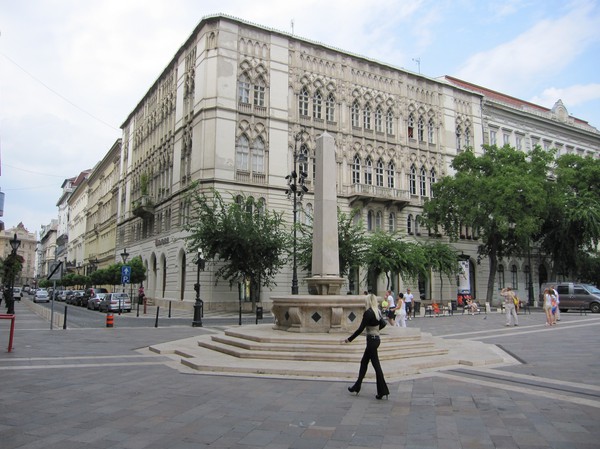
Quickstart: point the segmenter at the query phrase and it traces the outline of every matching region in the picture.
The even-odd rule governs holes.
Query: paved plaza
[[[149,346],[221,331],[225,325],[191,328],[191,320],[181,316],[156,328],[147,317],[147,327],[125,326],[126,320],[115,316],[115,327],[50,329],[48,321],[35,314],[22,301],[16,305],[17,320],[13,352],[7,353],[9,321],[0,320],[0,449],[26,448],[63,449],[109,448],[144,449],[239,448],[297,449],[346,448],[439,448],[443,449],[500,448],[536,449],[540,448],[591,449],[600,447],[600,315],[564,313],[557,327],[546,328],[541,310],[519,316],[519,327],[507,327],[500,313],[413,319],[407,325],[447,340],[478,340],[496,346],[521,363],[501,366],[456,366],[444,371],[433,371],[389,381],[390,400],[375,400],[375,383],[365,383],[359,397],[347,393],[348,382],[302,378],[204,374],[176,363],[172,358],[146,351]],[[363,339],[352,344],[363,345]]]

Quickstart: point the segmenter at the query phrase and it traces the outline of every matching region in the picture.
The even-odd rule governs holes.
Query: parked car
[[[72,290],[61,290],[58,299],[58,301],[65,302],[69,296],[73,294]]]
[[[67,297],[66,302],[67,304],[80,306],[81,304],[81,300],[85,292],[82,290],[75,290]]]
[[[120,310],[127,312],[131,312],[132,306],[131,299],[127,293],[108,293],[104,298],[99,304],[99,310],[102,312],[106,312],[110,311],[112,312]]]
[[[47,291],[45,290],[41,289],[37,291],[36,290],[33,300],[34,303],[48,302],[50,301],[50,297]]]
[[[542,284],[540,291],[540,299],[543,303],[543,291],[547,288],[553,286],[557,291],[559,295],[559,308],[561,312],[565,312],[570,309],[581,310],[589,310],[594,313],[600,313],[600,289],[588,284],[573,282],[551,282]]]
[[[100,302],[104,299],[107,294],[108,293],[96,293],[88,299],[87,304],[87,308],[90,310],[99,310],[99,306]]]
[[[13,299],[17,301],[20,301],[23,296],[23,293],[21,288],[19,287],[13,287]]]

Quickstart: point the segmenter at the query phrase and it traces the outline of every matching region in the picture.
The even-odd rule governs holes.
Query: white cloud
[[[563,70],[592,43],[600,41],[600,16],[592,14],[592,4],[577,4],[575,9],[559,19],[553,20],[543,20],[535,24],[532,28],[513,39],[487,51],[478,53],[470,57],[455,76],[508,93],[515,90],[516,85],[530,86],[538,83],[548,75]]]
[[[578,106],[590,101],[600,100],[600,83],[591,83],[593,84],[581,85],[575,85],[564,88],[559,88],[553,87],[545,89],[540,95],[534,97],[529,101],[546,107],[551,108],[558,99],[561,99],[565,105],[572,106]]]

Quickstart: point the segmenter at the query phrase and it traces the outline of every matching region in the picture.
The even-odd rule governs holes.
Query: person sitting
[[[434,316],[436,316],[436,317],[440,315],[440,309],[439,305],[435,302],[432,303],[432,308]]]

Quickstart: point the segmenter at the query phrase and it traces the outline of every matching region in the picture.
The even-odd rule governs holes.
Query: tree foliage
[[[192,218],[186,228],[190,233],[187,242],[188,251],[194,252],[201,248],[206,259],[219,261],[220,265],[215,274],[217,280],[222,279],[228,280],[231,284],[249,279],[253,282],[260,279],[260,285],[267,286],[274,284],[275,276],[287,260],[287,246],[289,242],[289,233],[285,230],[282,215],[264,208],[264,204],[258,202],[252,197],[240,195],[238,200],[227,204],[216,190],[210,190],[210,197],[196,187],[192,191],[193,209]]]
[[[438,241],[429,241],[421,244],[421,248],[425,256],[426,262],[426,267],[432,271],[438,273],[440,280],[440,292],[439,301],[443,300],[443,276],[452,279],[459,273],[458,256],[455,249],[449,245]]]
[[[487,292],[487,301],[492,301],[495,275],[500,258],[520,253],[531,237],[539,233],[547,211],[547,177],[553,154],[537,147],[528,153],[524,153],[507,145],[501,148],[494,146],[484,146],[484,153],[478,157],[470,150],[457,155],[451,166],[456,172],[454,176],[446,176],[433,186],[434,197],[425,203],[423,218],[429,228],[436,229],[440,226],[451,240],[457,240],[462,226],[470,226],[479,236],[478,257],[489,257],[490,269]]]

